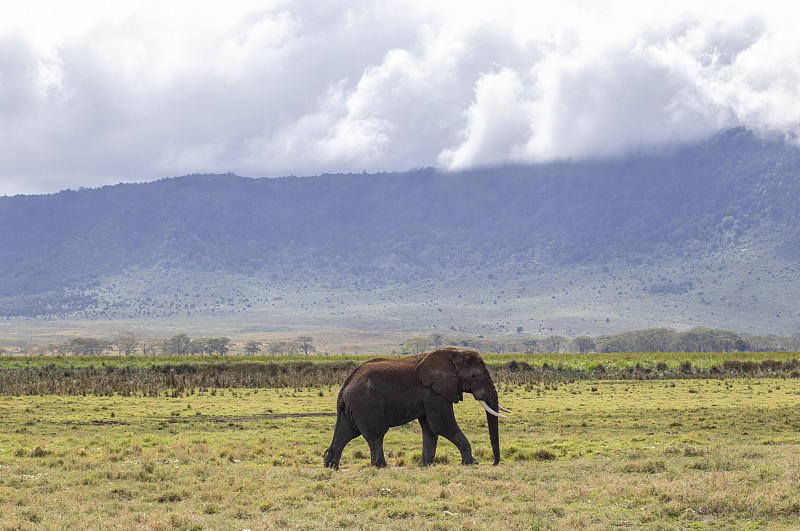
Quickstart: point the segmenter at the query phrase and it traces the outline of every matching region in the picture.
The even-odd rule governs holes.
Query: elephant
[[[342,385],[337,400],[337,415],[332,443],[324,454],[324,467],[338,469],[344,447],[361,434],[369,445],[371,465],[379,468],[387,466],[383,449],[383,439],[389,429],[417,419],[422,429],[422,466],[433,464],[439,435],[452,442],[460,452],[463,465],[477,464],[469,442],[459,427],[454,416],[453,404],[462,400],[464,392],[471,393],[485,409],[495,466],[500,460],[498,417],[508,418],[497,411],[511,412],[499,406],[498,394],[483,359],[477,352],[450,347],[395,359],[379,358],[372,359],[355,368]]]

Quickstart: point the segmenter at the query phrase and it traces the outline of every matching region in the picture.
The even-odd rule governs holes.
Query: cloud
[[[531,119],[535,104],[526,92],[525,84],[517,72],[508,68],[503,68],[497,72],[482,75],[476,83],[474,100],[466,112],[466,127],[462,132],[457,146],[453,148],[445,148],[439,155],[437,159],[440,165],[446,168],[458,170],[480,165],[502,164],[524,158],[524,141],[533,134]]]
[[[793,26],[800,10],[784,2],[672,2],[657,6],[625,1],[567,1],[554,7],[542,2],[420,2],[254,0],[230,6],[200,2],[52,2],[31,0],[3,15],[0,36],[0,193],[33,193],[198,172],[235,172],[256,177],[328,172],[401,170],[433,165],[450,170],[497,164],[616,156],[661,145],[696,141],[729,126],[742,125],[798,142],[800,135],[800,37]]]

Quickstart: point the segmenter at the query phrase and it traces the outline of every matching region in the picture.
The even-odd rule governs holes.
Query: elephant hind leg
[[[366,439],[370,449],[371,465],[379,468],[383,468],[387,466],[387,463],[385,459],[383,448],[383,441],[385,433],[377,435],[364,435],[365,439]]]
[[[360,432],[344,419],[340,413],[337,418],[334,430],[334,434],[332,442],[328,449],[324,453],[324,466],[328,468],[339,469],[339,464],[344,447],[351,441],[360,435]]]
[[[418,418],[418,420],[422,429],[423,442],[422,457],[422,462],[423,466],[427,466],[433,464],[438,442],[438,435],[432,431],[425,416]]]

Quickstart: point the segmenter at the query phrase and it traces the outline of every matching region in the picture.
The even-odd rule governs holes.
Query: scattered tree
[[[285,342],[270,342],[267,346],[267,350],[271,355],[275,356],[280,355],[283,353],[285,346]]]
[[[303,351],[305,355],[309,355],[310,352],[316,352],[316,348],[312,345],[313,337],[306,335],[301,335],[298,339],[299,348]]]
[[[167,349],[169,354],[182,356],[187,355],[190,353],[191,340],[187,334],[182,333],[176,335],[169,339]]]
[[[545,352],[552,353],[560,353],[561,351],[562,345],[566,344],[568,340],[566,337],[559,335],[554,334],[545,338],[542,342],[542,347]]]
[[[119,333],[115,341],[115,344],[120,355],[125,355],[127,356],[133,354],[139,346],[140,341],[138,336],[135,332],[129,331],[124,331]]]
[[[191,341],[189,349],[192,355],[205,355],[208,351],[208,346],[206,338],[198,338]]]
[[[212,354],[225,355],[229,350],[232,342],[229,338],[225,337],[218,338],[206,338],[208,351]]]
[[[574,339],[575,346],[580,353],[584,354],[589,352],[595,349],[595,344],[594,340],[590,337],[586,336],[581,336]]]
[[[411,339],[405,343],[404,348],[411,351],[415,354],[418,354],[424,351],[429,347],[430,343],[430,339],[428,337],[418,336]]]
[[[250,341],[245,344],[244,349],[245,353],[249,355],[254,355],[262,351],[260,348],[262,344],[261,342],[254,341]]]
[[[527,338],[522,341],[523,346],[524,344],[526,354],[531,354],[539,351],[539,341],[534,338]]]
[[[436,349],[437,350],[441,348],[444,342],[444,335],[440,333],[437,332],[430,335],[430,341],[433,345],[435,350]]]
[[[73,355],[99,355],[104,353],[112,345],[107,341],[103,341],[93,338],[82,338],[81,337],[70,340],[66,349]]]
[[[143,355],[155,355],[158,351],[161,344],[161,340],[156,339],[152,338],[148,338],[141,341],[140,346]]]

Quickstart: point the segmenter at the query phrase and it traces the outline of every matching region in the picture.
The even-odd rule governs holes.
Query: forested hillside
[[[635,265],[674,257],[692,259],[723,250],[754,246],[788,263],[796,263],[800,238],[800,150],[778,141],[765,141],[737,128],[696,146],[620,160],[494,168],[447,175],[427,168],[403,173],[330,175],[302,178],[256,179],[227,175],[193,175],[143,184],[125,184],[46,195],[0,197],[0,313],[7,315],[72,312],[98,303],[89,289],[103,278],[139,270],[203,275],[216,272],[298,285],[322,279],[379,286],[483,272],[489,276],[496,268],[524,275],[535,263],[568,268],[621,263]],[[686,291],[691,285],[679,279],[663,283],[664,290]]]

